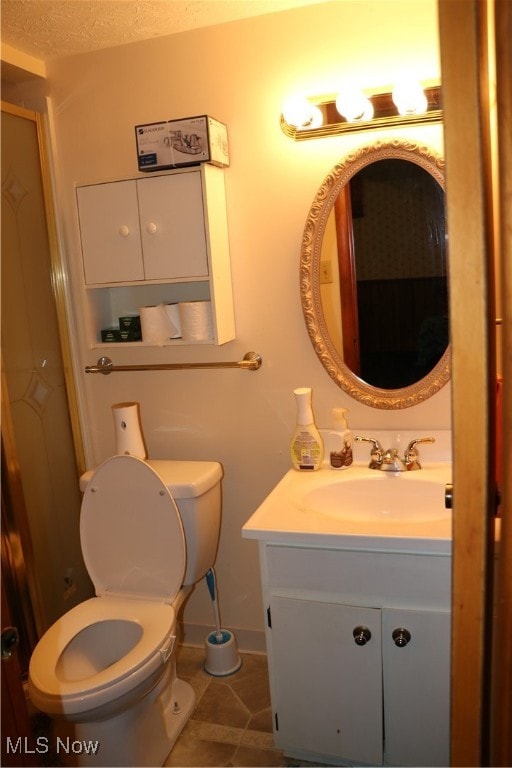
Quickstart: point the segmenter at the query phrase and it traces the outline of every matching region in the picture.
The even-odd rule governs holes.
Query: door
[[[512,6],[509,1],[440,0],[439,7],[445,141],[449,246],[454,454],[452,684],[451,723],[451,762],[453,766],[512,765],[512,643],[512,454],[509,449],[512,425],[512,215],[511,211],[512,155],[510,138],[512,130],[511,84]],[[503,368],[503,416],[495,425],[496,371],[496,325],[494,281],[500,282],[502,329],[498,342]],[[495,524],[496,501],[495,426],[503,433],[501,527]],[[488,63],[495,64],[496,100],[491,89],[493,76]]]
[[[18,656],[17,637],[18,630],[11,612],[6,587],[6,581],[9,577],[9,572],[4,570],[2,562],[1,597],[2,631],[1,690],[2,695],[1,728],[2,735],[1,766],[18,766],[22,768],[41,765],[34,750],[34,740],[30,724],[24,692],[21,683],[21,669]]]
[[[503,407],[497,418],[497,430],[502,440],[503,454],[497,456],[500,464],[498,473],[501,477],[501,529],[499,543],[494,552],[496,563],[494,636],[496,640],[493,652],[491,671],[491,697],[493,709],[490,731],[490,765],[512,765],[512,545],[512,452],[510,448],[512,433],[512,143],[511,139],[512,131],[512,4],[507,0],[495,3],[495,17],[498,153],[499,174],[497,195],[500,209],[499,226],[500,256],[499,261],[500,305],[501,324],[497,327],[501,332],[497,343],[501,356],[504,388]]]
[[[12,505],[12,527],[8,530],[12,542],[23,541],[23,557],[13,559],[16,568],[27,570],[28,594],[16,594],[20,601],[31,600],[39,634],[71,607],[93,593],[82,559],[79,538],[80,495],[77,477],[84,462],[64,308],[63,286],[65,279],[56,255],[56,233],[52,225],[50,197],[41,157],[42,120],[34,113],[2,103],[2,449],[5,454],[2,476],[8,498],[15,500],[18,482],[25,503]],[[20,585],[17,573],[12,584]]]
[[[351,181],[345,185],[336,198],[334,205],[338,259],[341,310],[342,320],[343,360],[354,374],[360,375],[360,346],[356,272],[351,197],[350,193]]]
[[[287,753],[313,753],[376,766],[382,764],[382,690],[380,610],[283,597],[271,597],[272,678],[275,688],[272,692],[276,721],[276,744]],[[353,634],[356,628],[360,637],[358,644]],[[366,641],[364,632],[365,628],[369,633]]]
[[[386,765],[431,766],[449,766],[450,659],[450,612],[420,611],[384,608],[382,612],[383,677],[384,681],[385,753]]]
[[[77,189],[80,229],[85,278],[86,284],[98,284],[139,281],[144,279],[136,184],[133,180],[80,187]]]
[[[193,172],[168,175],[137,181],[145,279],[208,278],[208,273],[205,222],[203,207],[201,172],[198,170]]]

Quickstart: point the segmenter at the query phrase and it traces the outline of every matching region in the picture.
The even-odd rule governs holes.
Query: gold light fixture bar
[[[281,115],[280,122],[281,128],[286,135],[296,141],[333,136],[348,132],[363,131],[381,128],[389,128],[401,126],[425,124],[442,121],[441,86],[432,86],[424,88],[428,104],[427,111],[421,114],[403,115],[397,113],[397,108],[393,102],[391,92],[376,93],[369,96],[374,108],[374,117],[367,121],[347,122],[338,112],[336,108],[336,96],[332,95],[309,99],[311,103],[320,108],[323,116],[323,126],[316,128],[305,128],[299,129],[289,125]]]

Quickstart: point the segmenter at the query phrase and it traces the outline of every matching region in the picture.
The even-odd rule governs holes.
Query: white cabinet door
[[[205,222],[203,207],[201,173],[197,172],[180,173],[147,179],[137,181],[145,280],[204,277],[208,277],[208,267]]]
[[[277,718],[276,739],[278,746],[291,754],[295,751],[313,753],[376,766],[382,764],[382,681],[381,658],[381,613],[379,609],[354,607],[328,603],[273,596],[271,600],[271,623],[273,701],[274,711]],[[356,644],[352,631],[361,625],[371,631],[371,639],[364,645]]]
[[[148,280],[208,279],[208,260],[201,174],[199,169],[193,172],[180,173],[146,179],[123,181],[79,187],[77,191],[85,280],[87,284],[123,283]]]
[[[137,281],[144,279],[142,258],[137,193],[135,182],[131,180],[79,187],[77,194],[85,280],[86,284],[95,284]]]
[[[385,756],[387,764],[395,766],[449,766],[450,672],[450,612],[420,611],[384,608],[382,614],[382,629],[385,729]],[[396,645],[393,639],[393,631],[404,628],[410,635],[410,640],[404,646]]]

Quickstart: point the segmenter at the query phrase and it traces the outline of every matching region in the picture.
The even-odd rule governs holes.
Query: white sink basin
[[[366,464],[354,464],[351,468],[337,472],[326,467],[312,473],[293,470],[287,472],[243,527],[243,536],[268,542],[381,551],[448,554],[451,550],[451,511],[444,508],[445,484],[451,482],[451,463],[438,462],[413,472],[391,473],[369,469]]]
[[[444,508],[444,483],[421,475],[422,470],[411,473],[392,473],[373,470],[371,475],[344,478],[324,485],[305,493],[301,501],[301,509],[365,524],[377,520],[392,523],[421,523],[443,519],[449,517],[449,511]]]

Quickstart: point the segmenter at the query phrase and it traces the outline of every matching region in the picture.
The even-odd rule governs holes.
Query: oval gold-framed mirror
[[[448,288],[446,269],[446,234],[444,208],[444,162],[441,156],[419,143],[398,139],[377,142],[356,149],[334,166],[321,185],[308,214],[302,240],[300,263],[300,292],[306,326],[315,351],[326,371],[342,390],[361,403],[380,409],[400,409],[419,404],[438,392],[450,380],[451,370],[448,336]],[[396,218],[386,209],[370,235],[361,234],[359,218],[368,218],[378,194],[387,201],[395,197],[394,187],[399,187]],[[373,241],[374,255],[361,256],[365,239]],[[364,328],[376,329],[375,340],[368,342]],[[411,229],[424,230],[417,242],[412,240]],[[337,298],[334,303],[326,297],[329,283]],[[417,215],[427,196],[429,200],[427,212]],[[365,279],[357,280],[357,273],[366,270]],[[335,263],[328,253],[336,250]]]

